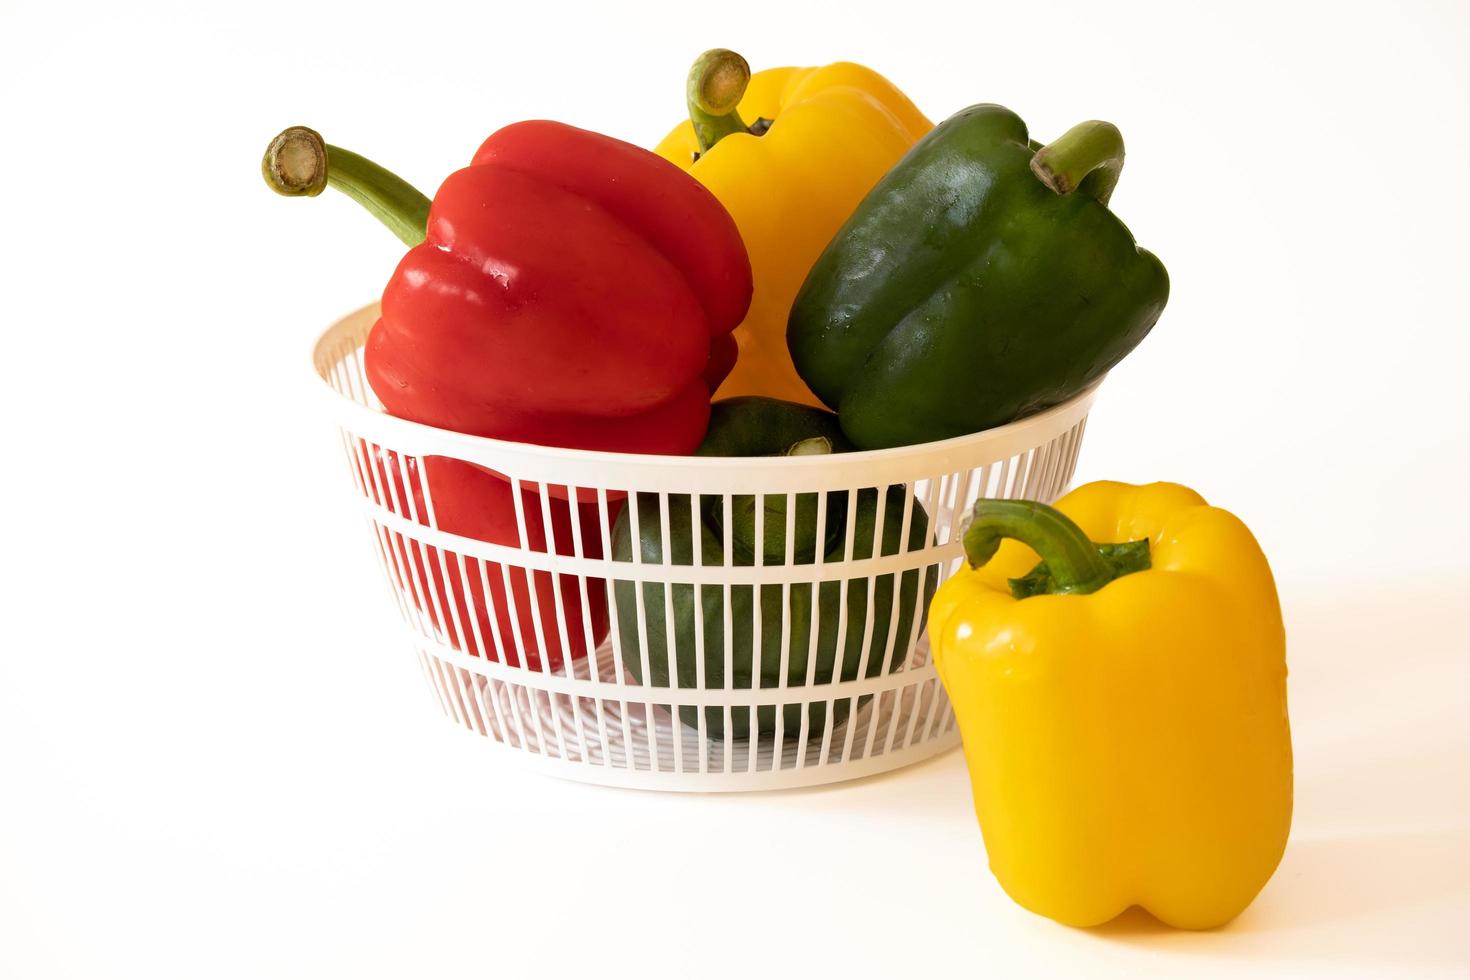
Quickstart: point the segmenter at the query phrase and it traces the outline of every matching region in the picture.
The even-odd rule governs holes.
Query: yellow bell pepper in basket
[[[934,660],[956,711],[971,775],[974,800],[992,870],[1011,898],[1032,911],[1078,927],[1103,923],[1136,904],[1174,927],[1207,928],[1226,923],[1249,904],[1277,867],[1288,837],[1292,808],[1292,757],[1287,709],[1284,632],[1272,573],[1255,539],[1241,521],[1178,484],[1093,483],[1073,491],[1052,507],[1023,501],[980,500],[965,531],[968,565],[941,587],[930,608]]]
[[[815,260],[870,189],[933,125],[909,99],[878,73],[857,64],[837,63],[818,68],[777,68],[752,74],[745,60],[736,53],[718,48],[701,56],[690,72],[688,98],[691,119],[680,123],[654,150],[685,169],[710,189],[732,215],[746,244],[754,277],[754,294],[747,316],[734,335],[740,351],[734,369],[716,392],[716,398],[762,395],[818,406],[823,405],[796,373],[786,342],[787,318],[796,294]]]

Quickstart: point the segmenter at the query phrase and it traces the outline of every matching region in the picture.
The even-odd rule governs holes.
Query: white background
[[[1467,92],[1470,7],[1462,3],[972,3],[722,4],[378,3],[61,5],[0,2],[0,305],[4,610],[0,660],[0,977],[275,977],[480,975],[785,976],[1235,975],[1450,975],[1470,965],[1470,730],[1466,717],[1467,475]],[[674,797],[582,787],[501,769],[479,741],[442,722],[402,641],[309,379],[308,344],[329,321],[377,296],[402,247],[342,197],[293,202],[270,195],[256,172],[263,144],[285,124],[308,123],[431,190],[498,126],[525,117],[557,118],[651,146],[680,117],[686,64],[707,46],[735,47],[757,67],[857,59],[889,75],[935,120],[977,100],[1010,105],[1044,138],[1094,116],[1119,124],[1130,154],[1113,207],[1171,269],[1174,295],[1157,330],[1103,387],[1077,477],[1184,481],[1251,523],[1275,565],[1287,615],[1299,795],[1293,840],[1277,876],[1241,920],[1210,935],[1168,933],[1137,917],[1097,933],[1068,930],[1017,909],[987,873],[960,754],[851,786],[753,797]]]

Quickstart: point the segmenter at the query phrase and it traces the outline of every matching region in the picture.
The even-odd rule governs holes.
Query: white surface
[[[1465,618],[1467,339],[1464,53],[1470,9],[1461,4],[852,4],[844,15],[749,3],[725,17],[611,5],[569,11],[531,4],[393,5],[57,7],[9,2],[0,8],[4,325],[6,615],[0,688],[0,977],[563,975],[849,975],[1457,975],[1470,963]],[[1117,121],[1130,145],[1116,209],[1171,268],[1175,293],[1157,332],[1114,374],[1095,411],[1078,478],[1178,479],[1242,514],[1271,554],[1286,602],[1298,776],[1298,818],[1282,869],[1235,926],[1206,936],[1155,932],[1143,924],[1084,934],[1032,917],[1008,903],[986,871],[959,754],[854,786],[749,798],[674,798],[558,783],[491,766],[481,744],[434,717],[344,488],[332,436],[304,392],[307,344],[325,323],[377,294],[401,248],[344,200],[281,201],[260,187],[254,168],[265,141],[287,123],[309,123],[431,188],[496,126],[528,115],[561,118],[650,144],[678,117],[685,62],[715,43],[742,49],[758,66],[852,58],[884,70],[937,119],[974,100],[1008,103],[1045,136],[1089,116]]]

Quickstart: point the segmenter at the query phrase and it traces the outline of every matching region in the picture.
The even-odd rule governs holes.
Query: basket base
[[[671,706],[643,702],[575,697],[477,674],[437,656],[433,650],[420,646],[418,657],[445,715],[467,730],[483,736],[513,763],[555,777],[602,785],[664,791],[697,792],[761,791],[827,784],[893,770],[938,755],[960,744],[954,717],[937,679],[931,676],[866,699],[839,724],[816,731],[783,731],[780,720],[774,733],[742,739],[712,739],[705,730],[676,722]],[[611,645],[605,644],[597,652],[598,673],[610,679],[613,670]],[[913,656],[920,664],[928,658],[922,643]]]

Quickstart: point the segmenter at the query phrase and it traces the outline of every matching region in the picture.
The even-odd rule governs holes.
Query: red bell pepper
[[[365,354],[367,380],[389,414],[474,435],[556,446],[642,453],[687,454],[700,443],[708,420],[710,394],[735,362],[731,331],[744,316],[751,294],[750,266],[734,222],[708,190],[669,162],[630,144],[554,122],[532,121],[507,126],[485,141],[469,167],[449,175],[432,204],[404,181],[354,153],[329,146],[314,131],[294,126],[273,140],[262,165],[268,184],[283,194],[314,196],[330,184],[360,201],[410,246],[383,293],[381,317],[369,334]],[[517,539],[512,492],[496,475],[430,458],[425,475],[440,529],[500,544],[539,547]],[[429,564],[433,593],[447,613],[451,591],[461,609],[468,594],[481,624],[489,625],[486,594],[473,575],[465,587],[454,555],[448,553],[449,583]],[[538,589],[538,610],[550,665],[588,653],[581,629],[569,622],[567,650],[548,639],[561,634]],[[595,503],[578,504],[585,555],[600,557],[601,538]],[[488,655],[515,663],[508,612],[491,589],[501,641]],[[607,633],[604,586],[587,583],[596,644]],[[554,551],[569,554],[573,542],[553,513]],[[527,664],[535,668],[541,660],[521,629]],[[434,618],[461,649],[474,644]],[[541,514],[534,492],[524,513]],[[406,503],[401,476],[391,492]],[[500,569],[486,562],[492,584]]]
[[[404,256],[383,294],[382,317],[368,339],[365,364],[370,384],[392,414],[455,431],[540,444],[612,451],[688,454],[697,447],[707,426],[710,390],[704,375],[715,339],[726,343],[747,308],[751,291],[750,267],[733,221],[709,191],[667,161],[631,144],[554,122],[534,121],[511,125],[487,138],[470,165],[445,179],[428,214],[427,239]]]
[[[380,540],[394,583],[455,648],[466,652],[534,670],[559,669],[567,659],[582,659],[606,636],[609,625],[605,580],[587,578],[585,604],[577,577],[505,566],[418,543],[396,532],[384,532]],[[498,543],[516,543],[519,538],[511,483],[489,470],[455,459],[432,456],[424,458],[438,526],[458,535]],[[367,494],[392,513],[427,526],[427,509],[418,459],[359,441],[358,462]],[[526,531],[523,547],[533,551],[571,554],[573,538],[570,503],[552,493],[546,496],[551,525],[545,522],[538,493],[523,489],[521,504]],[[587,557],[603,556],[596,503],[583,503],[577,507],[578,528]],[[559,592],[565,620],[556,615]]]

